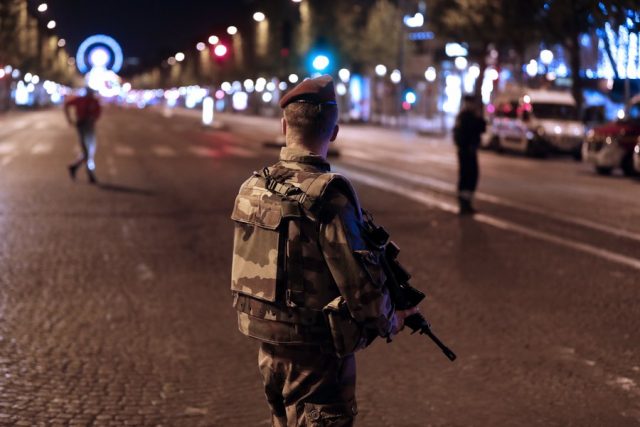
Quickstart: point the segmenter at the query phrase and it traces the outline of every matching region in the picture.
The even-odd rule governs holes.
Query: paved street
[[[218,114],[225,130],[203,130],[196,115],[179,111],[168,117],[153,108],[145,111],[108,107],[98,129],[97,187],[88,184],[83,170],[72,183],[65,167],[75,156],[77,139],[58,109],[0,116],[0,425],[144,426],[269,426],[269,419],[257,368],[257,344],[238,333],[229,289],[232,231],[229,215],[238,186],[252,171],[275,161],[278,151],[267,141],[276,141],[279,120]],[[413,274],[413,284],[429,293],[423,308],[438,334],[460,357],[452,364],[425,338],[404,334],[388,345],[381,340],[358,356],[359,425],[369,427],[486,426],[640,426],[640,180],[597,176],[589,167],[568,158],[532,159],[510,154],[481,153],[480,214],[472,219],[455,216],[455,154],[449,140],[366,126],[345,125],[336,145],[342,151],[333,168],[354,179],[362,201],[389,230],[402,249],[401,260]]]

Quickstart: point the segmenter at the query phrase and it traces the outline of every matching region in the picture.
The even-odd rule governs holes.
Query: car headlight
[[[634,151],[635,154],[640,155],[640,142],[639,144],[635,146]]]
[[[611,137],[609,136],[605,138],[605,142],[608,146],[609,145],[613,144],[615,140]]]

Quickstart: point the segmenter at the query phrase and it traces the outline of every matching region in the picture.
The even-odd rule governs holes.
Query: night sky
[[[152,66],[181,50],[195,48],[196,41],[205,41],[210,34],[223,34],[227,26],[249,21],[254,10],[251,6],[252,0],[74,0],[29,0],[29,5],[33,10],[43,1],[48,2],[49,8],[44,15],[38,14],[45,20],[54,19],[59,23],[55,31],[58,36],[67,40],[67,50],[74,55],[78,46],[87,36],[102,33],[114,37],[122,46],[126,58],[139,58],[142,66]]]

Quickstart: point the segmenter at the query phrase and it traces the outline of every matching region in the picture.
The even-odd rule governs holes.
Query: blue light
[[[349,87],[349,91],[351,96],[351,100],[355,103],[359,103],[363,98],[363,83],[362,78],[358,75],[353,75]]]
[[[405,102],[406,102],[413,105],[414,104],[417,102],[417,97],[416,93],[412,90],[407,90],[404,95],[404,98]]]
[[[322,71],[326,70],[329,66],[330,64],[330,60],[327,55],[321,54],[320,54],[315,56],[312,63],[313,68],[318,71]]]
[[[424,40],[430,40],[434,38],[435,36],[433,32],[427,31],[425,32],[415,32],[409,33],[408,38],[413,41]]]
[[[110,53],[108,63],[112,63],[110,70],[116,73],[120,71],[124,61],[122,48],[113,38],[106,35],[93,35],[83,41],[78,49],[76,56],[76,63],[80,72],[84,74],[91,70],[94,64],[88,65],[86,59],[87,52],[91,50],[97,49],[97,46],[102,46],[107,48]]]

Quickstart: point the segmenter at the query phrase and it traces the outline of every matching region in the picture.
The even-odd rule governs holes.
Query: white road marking
[[[507,221],[504,221],[495,217],[482,214],[477,214],[473,216],[476,221],[492,225],[497,228],[511,231],[541,240],[543,240],[590,254],[616,263],[621,264],[640,270],[640,259],[634,258],[603,249],[587,244],[564,238],[544,232],[539,231]]]
[[[216,150],[201,146],[191,146],[190,148],[189,146],[189,151],[199,157],[208,157],[215,158],[220,157],[220,153]]]
[[[168,146],[162,145],[156,145],[152,147],[152,151],[156,156],[161,157],[174,157],[177,155],[176,154],[175,150]]]
[[[585,219],[547,210],[527,204],[512,201],[496,196],[481,192],[476,192],[476,199],[499,205],[517,209],[543,216],[562,222],[589,228],[610,234],[616,236],[634,240],[640,242],[640,233],[631,232],[633,231],[613,227]],[[455,196],[457,191],[455,185],[450,182],[422,175],[404,171],[385,168],[384,173],[391,176],[410,182],[426,186],[438,191]],[[363,169],[379,172],[380,170],[379,166],[350,162],[345,160],[345,162]]]
[[[223,151],[234,156],[242,157],[247,158],[253,158],[257,156],[257,155],[254,151],[244,148],[236,146],[227,145],[223,147]]]
[[[619,264],[640,270],[640,259],[634,258],[590,245],[536,230],[491,216],[483,214],[477,214],[472,217],[478,222],[490,225],[497,228],[513,232],[540,240],[552,243],[585,253]],[[349,177],[364,184],[398,194],[428,206],[432,206],[451,213],[457,213],[458,209],[454,204],[441,200],[423,191],[412,189],[408,192],[405,187],[384,179],[342,168],[335,168],[342,171]]]
[[[42,155],[50,153],[53,149],[53,147],[51,143],[37,143],[30,150],[31,154],[36,155]]]
[[[365,160],[375,160],[380,158],[378,157],[377,157],[366,151],[360,150],[350,149],[344,148],[340,150],[340,153],[341,157],[345,156],[357,158]]]
[[[343,148],[340,153],[352,157],[371,160],[372,159],[388,159],[390,158],[404,163],[421,164],[425,164],[429,162],[442,164],[450,166],[456,165],[456,161],[455,159],[445,155],[438,155],[421,152],[411,153],[413,152],[402,152],[387,150],[372,149],[368,147],[365,149]]]
[[[16,147],[15,143],[9,142],[2,142],[4,143],[0,143],[0,155],[13,153],[16,148]]]
[[[132,147],[125,145],[117,145],[114,147],[114,151],[117,155],[121,156],[130,157],[135,155],[135,151]]]

